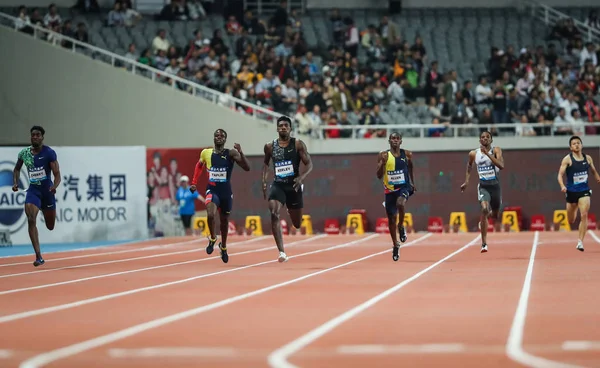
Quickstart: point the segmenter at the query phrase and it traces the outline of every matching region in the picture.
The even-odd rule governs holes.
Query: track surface
[[[277,250],[271,237],[249,238],[236,236],[229,239],[230,262],[223,265],[217,251],[210,256],[203,251],[207,241],[188,238],[162,239],[103,248],[47,254],[47,263],[38,270],[31,265],[31,255],[0,258],[0,367],[277,367],[432,367],[600,367],[600,326],[597,322],[600,308],[600,232],[586,234],[586,252],[576,251],[576,232],[489,233],[489,252],[481,255],[479,234],[411,234],[398,262],[392,262],[389,235],[291,236],[285,238],[289,262],[277,263]]]

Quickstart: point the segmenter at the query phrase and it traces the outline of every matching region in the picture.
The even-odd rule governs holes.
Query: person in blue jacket
[[[184,175],[180,179],[180,185],[176,193],[176,199],[179,203],[179,211],[183,225],[185,230],[185,234],[188,236],[192,235],[191,223],[193,215],[195,214],[195,199],[199,200],[204,203],[205,202],[205,198],[197,192],[193,193],[189,188],[189,177]]]

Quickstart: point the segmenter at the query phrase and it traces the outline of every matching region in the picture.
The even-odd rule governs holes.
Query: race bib
[[[574,176],[573,180],[574,184],[578,184],[585,183],[588,181],[588,173],[586,172],[582,172],[574,174]]]
[[[37,167],[29,170],[29,174],[30,182],[40,182],[46,179],[47,178],[46,173],[43,167]]]
[[[185,207],[186,203],[186,201],[184,200],[180,200],[179,203],[181,208]]]
[[[479,166],[478,169],[479,178],[482,180],[492,180],[496,178],[496,173],[494,167],[495,166]]]
[[[275,165],[275,175],[280,178],[282,178],[289,177],[294,175],[294,170],[293,165],[291,161],[282,161],[280,162],[276,162]]]
[[[388,180],[388,184],[391,185],[402,185],[406,183],[406,181],[405,176],[403,171],[389,171],[387,172]]]
[[[227,180],[227,173],[225,169],[214,169],[214,168],[209,171],[209,181],[212,182],[226,182]]]

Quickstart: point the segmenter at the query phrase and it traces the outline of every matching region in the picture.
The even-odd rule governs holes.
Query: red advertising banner
[[[338,219],[343,225],[349,211],[353,209],[365,209],[368,220],[368,231],[373,231],[377,218],[385,217],[383,186],[375,175],[377,153],[370,154],[328,155],[312,155],[314,169],[304,183],[304,213],[311,215],[314,230],[322,232],[325,220],[329,218]],[[464,193],[460,193],[460,186],[464,180],[468,153],[467,149],[463,152],[414,152],[414,168],[417,191],[407,203],[407,212],[412,214],[416,231],[427,230],[427,221],[430,216],[440,216],[446,225],[452,211],[465,212],[469,230],[477,231],[480,209],[477,197],[477,174],[472,172],[469,188]],[[503,206],[521,206],[524,224],[527,228],[531,216],[538,214],[544,215],[547,222],[551,222],[554,210],[565,208],[565,196],[560,191],[556,178],[561,159],[569,152],[564,149],[546,149],[542,150],[504,150],[506,169],[500,172]],[[181,174],[192,177],[195,164],[199,157],[201,149],[148,149],[148,179],[153,195],[149,205],[156,211],[171,206],[172,211],[176,211],[177,204],[172,194]],[[249,157],[251,171],[245,172],[236,166],[232,175],[234,199],[231,219],[239,226],[244,224],[245,217],[249,215],[262,216],[264,232],[270,232],[270,218],[267,202],[263,199],[261,174],[263,157]],[[597,148],[588,149],[586,153],[591,154],[598,169],[600,161]],[[600,216],[600,201],[592,199],[591,213]],[[599,186],[590,175],[590,185],[594,190]],[[197,187],[203,195],[206,183],[202,181]],[[199,201],[196,206],[199,211],[204,210],[204,205]],[[281,217],[289,221],[285,208]]]

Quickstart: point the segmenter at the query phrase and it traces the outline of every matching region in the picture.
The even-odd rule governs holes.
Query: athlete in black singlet
[[[303,181],[312,170],[313,166],[311,158],[303,141],[290,136],[292,125],[291,119],[285,115],[277,119],[277,130],[280,137],[264,145],[264,161],[262,177],[264,199],[268,199],[271,216],[271,226],[273,235],[279,251],[279,262],[285,262],[288,258],[284,250],[280,220],[280,211],[282,206],[286,204],[293,226],[298,229],[301,225],[303,202]],[[267,178],[271,159],[273,160],[274,178],[267,198]],[[304,163],[306,169],[304,173],[300,174],[300,162]]]

